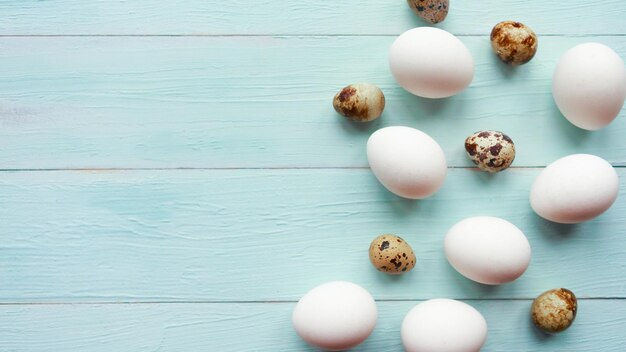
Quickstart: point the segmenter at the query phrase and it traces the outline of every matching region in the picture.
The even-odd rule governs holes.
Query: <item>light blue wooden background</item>
[[[395,85],[387,69],[387,51],[395,36],[412,27],[424,25],[401,0],[363,1],[196,0],[166,1],[0,0],[0,352],[78,351],[308,351],[291,329],[290,314],[297,299],[312,287],[329,280],[343,279],[362,284],[377,298],[380,314],[377,330],[358,351],[400,351],[399,326],[406,312],[421,300],[438,297],[462,298],[483,312],[490,327],[486,351],[625,351],[626,335],[626,186],[614,207],[598,219],[578,226],[556,225],[537,218],[528,205],[529,187],[543,165],[576,151],[597,154],[615,165],[622,180],[626,179],[626,111],[607,129],[591,133],[576,129],[560,116],[550,96],[551,75],[558,57],[568,48],[587,41],[605,42],[626,59],[626,3],[621,0],[552,2],[535,0],[452,1],[451,15],[440,27],[459,35],[476,59],[476,77],[469,90],[446,101],[429,101],[411,96]],[[486,288],[463,278],[450,268],[442,253],[442,236],[457,220],[474,215],[504,216],[526,232],[534,251],[529,271],[513,284]],[[432,135],[444,147],[451,169],[443,189],[430,199],[417,202],[402,200],[382,189],[367,168],[364,147],[369,134],[384,125],[413,125]],[[463,152],[463,138],[479,129],[501,129],[513,137],[519,150],[514,169],[491,177],[472,169]],[[574,326],[563,335],[548,337],[534,330],[527,314],[533,297],[546,289],[567,286],[580,296],[579,316]],[[499,62],[491,52],[488,37],[492,25],[507,18],[529,23],[540,36],[538,56],[529,64],[512,70]],[[368,125],[349,124],[334,113],[330,99],[341,86],[362,80],[379,84],[387,94],[387,108],[381,120]],[[416,271],[396,279],[377,272],[368,264],[367,249],[372,238],[384,231],[403,235],[415,248],[418,261]]]

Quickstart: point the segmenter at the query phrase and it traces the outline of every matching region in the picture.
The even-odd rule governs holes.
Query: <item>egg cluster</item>
[[[610,124],[618,115],[626,99],[626,68],[621,58],[609,47],[598,43],[587,43],[576,46],[565,53],[557,64],[553,78],[552,93],[557,106],[566,119],[579,128],[595,131]],[[574,154],[556,160],[540,172],[530,190],[530,205],[539,216],[555,223],[575,224],[593,219],[610,208],[617,198],[619,187],[618,176],[611,164],[599,157],[588,154]],[[471,84],[474,76],[474,60],[469,50],[457,37],[443,30],[430,27],[421,27],[406,31],[394,41],[389,54],[389,67],[396,82],[411,94],[426,98],[445,98],[458,94]],[[513,281],[523,275],[531,262],[531,246],[523,231],[507,220],[486,216],[463,219],[450,228],[444,239],[444,251],[449,264],[465,278],[487,285],[499,285]],[[387,190],[403,198],[424,199],[436,193],[444,183],[447,172],[446,158],[440,145],[424,132],[406,126],[391,126],[374,131],[367,143],[367,157],[372,173]],[[352,283],[337,281],[318,286],[301,298],[293,312],[293,324],[298,334],[310,344],[332,351],[349,349],[363,342],[375,328],[377,317],[376,302],[365,289]],[[401,338],[405,349],[410,352],[479,351],[487,339],[487,323],[479,311],[465,303],[449,299],[432,299],[418,305],[408,312],[401,326]],[[511,137],[501,131],[483,130],[471,134],[464,142],[465,152],[479,170],[495,173],[508,169],[515,159],[515,146]],[[530,27],[516,21],[503,21],[494,26],[490,36],[493,51],[504,63],[514,66],[528,63],[537,53],[538,37]],[[536,298],[531,307],[531,319],[536,327],[548,334],[566,330],[576,318],[577,304],[575,293],[563,288],[557,288],[545,292]],[[386,104],[383,92],[375,84],[361,83],[347,86],[337,93],[332,104],[337,112],[353,121],[368,122],[380,117]],[[383,273],[396,275],[409,273],[416,266],[416,255],[409,243],[397,235],[385,234],[374,238],[369,248],[370,261],[375,268]],[[449,11],[449,1],[407,0],[414,13],[431,23],[443,22]]]

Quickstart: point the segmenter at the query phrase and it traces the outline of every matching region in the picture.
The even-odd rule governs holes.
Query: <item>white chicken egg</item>
[[[293,311],[292,322],[297,333],[303,340],[312,345],[330,351],[341,351],[355,347],[367,339],[375,327],[377,319],[377,308],[374,300],[367,290],[353,283],[341,281],[334,281],[315,287],[301,298]]]
[[[401,338],[406,352],[478,352],[486,341],[488,329],[486,321],[480,312],[466,303],[450,299],[432,299],[416,305],[404,318],[401,328]]]
[[[467,87],[472,81],[474,74],[474,59],[465,45],[456,37],[450,33],[443,30],[431,27],[420,27],[406,31],[397,38],[390,49],[389,63],[392,74],[398,84],[411,93],[415,95],[427,98],[443,98],[453,96]]]
[[[530,201],[533,210],[542,217],[553,222],[571,224],[590,220],[598,216],[610,208],[618,196],[619,186],[618,176],[611,164],[599,157],[587,154],[573,154],[557,160],[550,164],[539,174],[531,188]]]
[[[454,225],[446,234],[444,244],[446,257],[451,265],[462,275],[477,282],[490,285],[497,285],[513,281],[522,275],[528,267],[531,259],[531,247],[526,237],[521,230],[511,223],[503,219],[485,216],[466,218]]]
[[[367,157],[372,171],[378,180],[391,192],[402,197],[412,199],[421,199],[431,196],[443,185],[447,172],[447,166],[444,153],[438,143],[424,132],[409,127],[399,126],[392,126],[378,130],[371,135],[367,144]]]
[[[588,130],[597,130],[611,123],[618,115],[626,98],[626,68],[623,61],[611,48],[599,43],[585,43],[568,50],[561,58],[556,67],[553,78],[553,97],[562,114],[573,124],[580,128]]]

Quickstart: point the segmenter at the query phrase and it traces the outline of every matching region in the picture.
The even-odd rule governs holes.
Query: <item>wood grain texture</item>
[[[160,304],[106,305],[56,305],[0,306],[0,350],[14,352],[84,351],[96,352],[127,351],[145,352],[162,351],[238,351],[279,351],[290,352],[315,351],[299,340],[291,326],[292,303],[258,304]],[[626,300],[581,300],[579,304],[579,313],[573,326],[561,335],[549,336],[539,332],[531,324],[529,314],[531,301],[468,301],[485,316],[489,326],[488,340],[482,352],[546,351],[586,352],[590,351],[621,352],[626,342],[623,328],[626,323]],[[402,351],[399,331],[402,318],[417,302],[378,302],[379,316],[377,327],[368,340],[352,351]]]
[[[476,59],[476,77],[470,88],[455,98],[433,101],[413,97],[395,85],[387,68],[387,50],[397,34],[425,23],[410,12],[404,0],[364,1],[195,0],[159,1],[0,0],[0,311],[0,352],[157,351],[311,351],[294,333],[289,320],[295,301],[311,288],[326,281],[344,279],[364,285],[379,301],[379,324],[372,337],[355,351],[400,351],[399,326],[404,315],[418,300],[439,297],[466,298],[487,317],[490,336],[483,351],[623,351],[626,344],[626,197],[624,186],[614,207],[595,221],[575,226],[556,225],[537,218],[528,205],[528,189],[541,167],[564,155],[581,152],[597,154],[615,164],[622,181],[626,175],[626,110],[610,127],[593,133],[574,128],[556,111],[550,91],[552,73],[560,54],[576,44],[591,41],[606,43],[626,59],[626,2],[621,0],[556,2],[533,0],[453,1],[449,18],[438,26],[460,36]],[[497,287],[480,286],[460,276],[446,262],[442,248],[443,235],[457,220],[474,215],[496,215],[512,221],[527,234],[534,252],[529,272],[513,283]],[[364,149],[368,136],[378,128],[390,125],[406,125],[422,129],[441,143],[451,168],[445,185],[435,197],[418,203],[397,198],[382,188],[368,169]],[[492,177],[473,170],[463,151],[463,138],[479,129],[501,129],[515,139],[518,153],[514,169]],[[559,286],[571,288],[581,298],[577,321],[567,333],[551,337],[538,333],[529,322],[530,300],[544,290]],[[488,35],[493,25],[508,18],[527,23],[540,35],[538,56],[529,64],[512,70],[499,62],[490,49]],[[377,83],[387,94],[387,109],[381,120],[365,126],[346,122],[333,111],[330,100],[339,88],[362,80]],[[375,271],[366,257],[370,240],[384,231],[400,234],[412,244],[419,262],[414,272],[402,277],[390,277]]]
[[[114,2],[103,0],[85,1],[75,0],[40,1],[34,0],[0,1],[0,12],[3,16],[0,26],[0,35],[40,35],[61,34],[65,35],[158,34],[191,34],[200,35],[239,34],[398,34],[409,28],[427,24],[413,14],[403,0],[388,0],[363,3],[357,0],[332,1],[328,0],[310,2],[273,0],[207,0],[161,1],[139,0]],[[571,0],[564,2],[533,0],[483,0],[479,1],[451,1],[450,16],[438,26],[455,33],[487,35],[493,26],[500,21],[511,19],[525,22],[541,34],[626,34],[626,8],[621,0],[590,1],[586,0]]]
[[[414,97],[395,85],[387,67],[387,51],[394,37],[230,37],[210,38],[186,37],[150,38],[108,37],[0,38],[0,169],[60,168],[155,168],[190,167],[194,168],[289,167],[366,167],[364,148],[368,136],[378,128],[389,125],[406,125],[419,128],[433,136],[444,148],[450,166],[471,166],[462,147],[465,137],[480,129],[502,130],[515,140],[518,152],[514,166],[541,166],[567,154],[582,152],[596,154],[617,165],[626,165],[626,109],[609,128],[594,133],[575,128],[559,114],[551,95],[551,76],[558,58],[569,47],[592,40],[606,43],[626,58],[626,37],[542,37],[539,52],[530,64],[512,69],[499,62],[485,37],[462,37],[477,61],[475,80],[467,91],[450,99],[433,101]],[[367,80],[379,84],[387,95],[387,109],[379,121],[364,126],[345,121],[332,109],[332,96],[345,84]]]
[[[308,289],[326,281],[349,280],[366,286],[377,299],[426,299],[439,296],[463,298],[531,298],[553,286],[569,287],[580,297],[626,297],[626,250],[625,241],[626,194],[623,188],[616,204],[597,220],[575,226],[557,225],[538,218],[529,207],[528,194],[532,181],[541,169],[515,169],[493,176],[467,169],[451,169],[442,190],[426,201],[407,201],[394,196],[381,187],[368,169],[341,170],[206,170],[98,172],[2,172],[0,180],[0,192],[6,211],[0,213],[0,283],[0,302],[233,301],[259,301],[296,300]],[[467,216],[494,215],[510,220],[525,232],[534,251],[531,266],[522,278],[510,284],[494,287],[476,284],[460,276],[448,264],[443,253],[443,237],[451,226]],[[416,269],[409,275],[394,278],[378,272],[369,264],[368,249],[371,240],[382,232],[402,235],[413,247],[418,259]],[[619,176],[626,177],[626,168],[619,168]]]

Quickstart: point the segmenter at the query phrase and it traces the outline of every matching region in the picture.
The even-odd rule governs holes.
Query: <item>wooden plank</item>
[[[477,73],[470,89],[451,99],[434,101],[414,97],[395,85],[387,68],[387,50],[394,37],[244,37],[158,37],[0,38],[0,169],[56,168],[287,167],[367,167],[364,149],[369,134],[378,128],[389,125],[407,125],[422,129],[441,143],[451,166],[471,166],[462,146],[465,137],[479,129],[500,129],[512,136],[519,149],[515,166],[541,166],[570,153],[584,152],[597,154],[617,165],[626,165],[626,145],[622,142],[626,127],[626,109],[609,128],[595,132],[585,132],[574,127],[560,115],[551,97],[551,77],[556,61],[567,48],[591,40],[606,43],[626,58],[626,37],[544,37],[537,57],[528,65],[512,70],[496,60],[485,37],[462,37],[477,59]],[[388,98],[387,110],[379,121],[368,125],[356,125],[345,121],[333,111],[331,101],[335,92],[346,84],[360,81],[373,81],[382,87]]]
[[[568,286],[581,297],[626,297],[624,281],[626,196],[623,188],[616,203],[607,213],[593,221],[575,226],[558,225],[539,219],[528,206],[529,187],[540,169],[515,169],[493,176],[467,169],[451,169],[442,190],[429,200],[414,202],[397,198],[382,188],[368,169],[342,169],[334,170],[190,170],[103,172],[1,172],[0,191],[4,211],[0,213],[0,302],[229,301],[295,300],[311,286],[341,278],[367,286],[378,299],[425,299],[437,296],[465,298],[529,298],[552,286]],[[530,269],[515,283],[489,288],[464,279],[449,266],[443,254],[442,237],[451,226],[462,218],[480,215],[500,216],[513,222],[525,232],[534,250]],[[415,271],[403,277],[390,277],[376,271],[369,263],[367,252],[370,241],[381,232],[401,234],[414,247],[418,260]],[[619,176],[626,177],[626,168],[618,168]]]
[[[92,1],[66,0],[48,1],[23,0],[0,2],[0,11],[3,15],[3,20],[0,24],[0,33],[5,35],[96,34],[211,34],[398,34],[406,29],[427,24],[411,12],[404,1],[390,0],[364,3],[356,0],[347,0],[339,2],[322,1],[302,3],[295,1],[267,0],[245,0],[223,1],[218,0],[156,1],[145,0],[125,1]],[[484,0],[480,1],[452,1],[450,16],[438,26],[457,33],[486,35],[497,22],[510,19],[526,22],[540,34],[626,34],[626,7],[621,0],[596,1],[570,0],[567,4],[537,0],[513,1]]]
[[[0,350],[15,352],[74,351],[135,351],[139,352],[208,350],[229,352],[260,351],[314,351],[298,339],[292,328],[290,318],[294,303],[280,303],[270,304],[255,303],[251,304],[135,304],[127,305],[50,305],[0,306]],[[473,301],[467,302],[483,312],[489,326],[488,339],[483,352],[534,351],[592,351],[615,352],[622,351],[626,340],[623,328],[626,323],[626,300],[580,300],[578,318],[569,330],[559,335],[550,336],[540,333],[531,324],[529,314],[530,301]],[[379,316],[377,327],[368,340],[353,351],[402,351],[399,331],[403,317],[417,302],[378,302]]]

